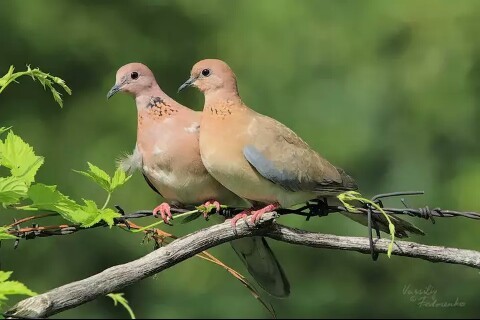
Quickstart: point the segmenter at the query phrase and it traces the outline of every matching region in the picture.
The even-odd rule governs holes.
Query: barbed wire
[[[424,191],[406,191],[378,194],[371,198],[371,201],[379,205],[387,214],[394,215],[406,215],[429,220],[434,224],[436,218],[464,217],[470,219],[480,220],[480,213],[474,212],[466,212],[451,210],[446,210],[436,207],[431,209],[427,206],[418,208],[410,208],[407,204],[404,198],[400,200],[404,208],[384,207],[382,200],[394,197],[401,197],[424,194]],[[87,228],[80,225],[66,225],[40,226],[37,222],[28,227],[22,227],[21,224],[33,220],[56,215],[56,213],[47,213],[41,215],[28,217],[20,220],[16,220],[9,227],[9,233],[18,237],[15,241],[14,248],[17,248],[21,239],[28,240],[34,239],[40,237],[67,235],[81,231],[96,228],[108,226],[106,222],[102,221],[92,226]],[[289,209],[281,208],[276,210],[277,214],[284,215],[291,214],[303,216],[308,220],[315,216],[322,217],[326,216],[332,213],[349,212],[346,207],[339,205],[328,205],[328,199],[315,199],[296,209]],[[354,209],[368,216],[368,230],[372,259],[377,260],[379,254],[374,251],[373,238],[373,230],[376,230],[376,238],[381,238],[380,232],[375,218],[383,214],[381,211],[367,204],[363,206],[358,206]],[[127,213],[119,206],[115,206],[122,217],[114,219],[114,224],[130,230],[132,224],[129,220],[152,216],[152,211],[148,210],[141,210],[131,213]],[[226,218],[230,218],[240,212],[244,209],[227,207],[222,209],[218,213]],[[189,212],[192,208],[178,208],[172,207],[171,211],[173,215]],[[182,222],[189,222],[201,216],[203,212],[199,211],[182,220]],[[147,235],[154,234],[158,235],[157,229],[145,230]],[[155,247],[158,247],[158,239],[155,239]],[[217,209],[213,209],[209,214],[214,214]],[[135,224],[135,229],[141,228]]]

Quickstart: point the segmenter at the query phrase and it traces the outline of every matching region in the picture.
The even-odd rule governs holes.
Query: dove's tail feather
[[[393,215],[389,215],[391,221],[395,227],[395,237],[401,238],[405,238],[409,236],[409,233],[421,235],[426,235],[423,231],[415,226],[409,222],[398,217]],[[388,221],[386,219],[382,214],[378,215],[372,215],[372,226],[377,225],[379,230],[390,234]],[[368,226],[368,216],[362,213],[340,212],[345,216],[363,225]]]
[[[397,216],[389,214],[391,221],[395,227],[395,237],[401,238],[405,238],[409,236],[409,233],[421,235],[425,235],[425,233],[414,225],[407,221],[402,219]],[[387,220],[383,214],[373,214],[372,217],[372,227],[378,226],[378,229],[386,233],[390,233],[389,229],[389,225]],[[341,214],[363,225],[368,226],[368,216],[363,213],[341,212]],[[328,199],[328,205],[342,205],[340,201],[336,198]],[[358,201],[348,202],[356,207],[356,206],[361,207],[365,205]]]
[[[290,293],[290,284],[280,264],[268,244],[265,238],[261,237],[245,237],[230,242],[233,248],[242,261],[246,266],[249,272],[260,286],[271,295],[280,298],[287,297]]]

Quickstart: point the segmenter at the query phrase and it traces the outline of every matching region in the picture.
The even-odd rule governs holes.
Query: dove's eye
[[[210,70],[208,69],[203,69],[205,70],[201,70],[203,71],[201,72],[203,76],[208,77],[210,74]]]
[[[132,72],[130,76],[132,77],[130,78],[134,80],[137,79],[139,75],[138,74],[137,72]]]

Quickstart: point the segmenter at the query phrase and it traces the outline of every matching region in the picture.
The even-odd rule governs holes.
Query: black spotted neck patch
[[[151,96],[150,100],[146,106],[147,108],[160,107],[160,105],[165,104],[163,99],[159,97],[157,97]]]
[[[151,110],[149,111],[153,113],[153,114],[160,117],[166,115],[171,115],[174,113],[178,112],[178,109],[174,107],[169,104],[163,99],[160,97],[151,96],[149,101],[146,106],[146,108]]]

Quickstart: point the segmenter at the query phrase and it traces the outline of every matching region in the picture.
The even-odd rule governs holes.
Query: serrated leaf
[[[61,97],[61,94],[55,89],[54,88],[51,84],[48,84],[49,87],[51,91],[53,97],[55,101],[59,104],[62,109],[63,107],[63,101]]]
[[[78,224],[82,218],[75,215],[75,211],[80,207],[76,202],[58,191],[56,185],[50,186],[42,184],[35,184],[30,187],[27,194],[32,201],[32,204],[21,208],[27,210],[32,209],[36,210],[36,209],[53,211],[58,212],[61,216],[67,220]]]
[[[17,237],[13,235],[8,233],[8,228],[6,227],[0,227],[0,240],[10,240],[17,239]]]
[[[121,214],[109,208],[107,208],[101,210],[100,218],[107,223],[109,227],[112,227],[113,226],[115,222],[114,219],[117,218],[121,217]]]
[[[49,88],[56,102],[63,108],[63,103],[60,92],[57,91],[53,85],[54,84],[60,85],[68,94],[71,94],[71,90],[65,83],[61,78],[55,77],[49,74],[42,71],[38,68],[33,69],[27,64],[27,71],[13,73],[14,69],[12,65],[6,75],[0,78],[0,93],[12,82],[16,81],[17,78],[25,75],[29,75],[35,81],[37,79],[44,89]]]
[[[12,272],[0,271],[0,300],[6,300],[8,295],[21,295],[34,296],[38,294],[27,288],[23,283],[16,281],[6,281],[11,277]]]
[[[55,83],[59,85],[70,95],[72,94],[72,90],[67,86],[64,80],[58,77],[53,77],[52,79]]]
[[[131,318],[132,319],[136,319],[134,314],[133,311],[129,305],[127,300],[122,296],[125,294],[121,293],[111,293],[106,295],[111,298],[114,302],[114,306],[117,306],[117,303],[121,304],[128,312]]]
[[[90,178],[91,179],[95,182],[101,187],[108,192],[110,192],[111,179],[109,175],[104,171],[98,167],[88,162],[89,169],[87,172],[74,170],[76,172]]]
[[[16,177],[8,177],[4,178],[0,178],[0,203],[4,206],[17,203],[21,199],[27,196],[28,188],[24,180]]]
[[[0,295],[1,297],[5,297],[7,295],[25,295],[32,296],[36,295],[36,293],[27,288],[24,284],[17,281],[3,281],[5,282],[0,282]]]
[[[89,172],[82,171],[76,170],[72,170],[75,172],[84,176],[88,177],[103,189],[107,191],[108,191],[110,186],[109,182],[103,179],[98,179],[100,178],[96,177]]]
[[[118,187],[122,185],[128,181],[131,177],[131,175],[126,175],[125,170],[124,172],[121,168],[117,168],[117,169],[114,174],[114,175],[111,180],[110,189],[109,191],[112,192]]]
[[[96,203],[90,200],[84,200],[85,205],[80,207],[74,214],[78,217],[83,216],[82,221],[79,221],[83,227],[90,227],[98,223],[103,220],[111,227],[114,223],[115,218],[121,217],[121,215],[113,210],[108,208],[104,209],[99,209],[96,204]]]
[[[82,216],[82,219],[79,221],[81,225],[85,227],[89,227],[97,223],[101,220],[99,212],[99,209],[94,201],[88,200],[83,200],[85,204],[85,205],[79,207],[79,208],[75,213],[75,215],[79,217]]]
[[[11,131],[10,130],[3,143],[0,143],[1,165],[2,165],[10,169],[11,174],[16,177],[21,178],[25,181],[28,186],[32,183],[39,168],[40,168],[44,161],[43,157],[37,156],[35,154],[32,147]]]
[[[110,181],[111,179],[110,177],[105,171],[94,165],[89,162],[88,161],[89,170],[91,173],[97,177],[98,177],[107,181]]]

